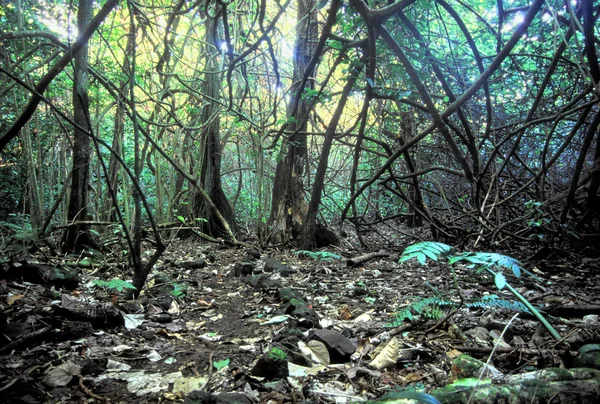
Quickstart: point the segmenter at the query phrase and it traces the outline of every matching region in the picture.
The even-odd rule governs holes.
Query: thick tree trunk
[[[74,132],[74,141],[72,161],[73,165],[72,172],[71,191],[68,209],[68,221],[87,221],[88,192],[90,171],[91,150],[90,140],[85,132],[75,127]],[[82,128],[89,132],[88,57],[88,48],[87,43],[75,56],[75,62],[73,88],[74,121]],[[87,224],[78,224],[67,228],[64,238],[63,250],[67,252],[79,251],[91,242]],[[79,0],[77,23],[79,32],[83,32],[91,20],[92,0]]]
[[[297,240],[300,235],[303,222],[307,207],[304,197],[303,178],[307,155],[307,141],[305,135],[295,134],[300,131],[306,131],[309,111],[309,107],[301,96],[297,107],[291,103],[288,108],[289,123],[287,129],[295,133],[288,138],[284,139],[277,164],[273,189],[271,215],[269,221],[271,228],[270,244],[278,244]],[[298,24],[296,42],[294,52],[294,64],[293,81],[294,85],[302,82],[303,77],[307,71],[309,63],[313,56],[318,39],[318,30],[315,0],[298,0],[297,15]],[[314,80],[309,80],[305,88],[314,89]],[[296,92],[305,90],[296,88]]]
[[[200,185],[206,192],[230,227],[235,233],[237,227],[235,223],[234,212],[225,195],[222,188],[221,173],[222,148],[219,131],[220,127],[220,106],[214,100],[220,99],[221,76],[218,55],[220,48],[220,42],[218,32],[220,20],[220,11],[218,10],[214,18],[207,16],[206,28],[206,35],[207,51],[204,81],[201,88],[201,92],[206,98],[207,103],[202,112],[202,121],[205,126],[202,133],[202,145],[200,166]],[[224,229],[219,220],[212,211],[206,200],[199,193],[195,195],[194,208],[194,213],[197,218],[207,219],[206,232],[216,238],[220,237],[229,238],[227,229]]]

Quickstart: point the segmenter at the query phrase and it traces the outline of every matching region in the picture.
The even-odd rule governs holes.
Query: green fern
[[[422,315],[423,317],[430,318],[434,320],[438,320],[443,317],[444,313],[442,309],[443,306],[450,307],[454,306],[454,303],[442,299],[438,297],[429,297],[412,302],[400,311],[394,314],[394,318],[391,323],[386,324],[387,327],[398,327],[406,320],[412,321],[416,315]]]
[[[467,252],[462,254],[453,256],[449,258],[448,263],[450,265],[463,261],[470,263],[468,268],[481,267],[479,268],[494,267],[498,267],[510,269],[516,277],[520,277],[522,272],[521,264],[518,260],[508,256],[496,253],[482,252]]]
[[[462,261],[469,263],[468,268],[475,268],[480,271],[485,271],[494,277],[494,281],[497,288],[501,290],[505,288],[517,298],[527,309],[534,316],[538,319],[556,340],[561,340],[561,337],[554,328],[533,305],[513,287],[508,283],[505,276],[498,268],[510,269],[516,277],[520,277],[523,272],[529,273],[522,268],[521,264],[518,260],[511,257],[496,253],[484,252],[466,252],[461,254],[448,257],[449,269],[454,273],[452,265]],[[402,254],[399,262],[403,262],[415,258],[418,260],[421,265],[425,265],[427,258],[437,261],[442,256],[446,255],[451,251],[451,247],[443,243],[431,242],[420,242],[406,248]]]
[[[530,310],[522,303],[517,301],[512,301],[499,298],[497,295],[489,295],[484,297],[479,301],[465,304],[467,308],[481,308],[486,309],[490,308],[495,309],[502,309],[514,312],[526,313],[531,314]]]
[[[405,249],[402,254],[399,261],[401,263],[416,258],[421,265],[425,265],[427,258],[436,261],[440,258],[448,254],[453,248],[447,244],[436,242],[427,241],[414,244]]]

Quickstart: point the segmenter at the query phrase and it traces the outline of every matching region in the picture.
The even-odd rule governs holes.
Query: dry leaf
[[[15,294],[9,293],[8,297],[7,297],[6,301],[8,305],[12,305],[17,301],[23,298],[25,296],[21,294]]]
[[[301,341],[298,342],[298,346],[300,350],[304,355],[308,357],[313,361],[320,364],[329,365],[330,363],[330,356],[328,351],[326,347],[322,342],[316,340],[312,340],[307,344]]]
[[[348,305],[344,305],[339,309],[339,313],[340,319],[344,320],[348,320],[353,317],[352,316],[350,309]]]
[[[384,349],[368,364],[378,370],[382,370],[383,369],[394,365],[398,359],[399,355],[399,343],[395,336],[388,341]]]

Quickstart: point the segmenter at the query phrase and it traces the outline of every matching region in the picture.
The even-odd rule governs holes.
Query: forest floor
[[[492,278],[460,265],[456,266],[456,282],[446,264],[431,261],[422,266],[415,260],[398,263],[402,249],[381,248],[386,255],[349,267],[347,259],[361,255],[354,239],[344,239],[342,247],[332,247],[319,254],[304,254],[277,248],[233,248],[182,241],[173,243],[150,276],[146,290],[136,302],[125,301],[108,287],[98,287],[93,280],[127,279],[127,272],[115,256],[90,256],[58,260],[40,255],[28,257],[28,264],[43,263],[51,268],[66,267],[78,269],[79,284],[53,288],[7,271],[0,281],[1,342],[0,347],[0,401],[8,403],[112,402],[133,403],[168,402],[226,403],[347,402],[374,400],[389,392],[417,392],[442,387],[456,380],[478,376],[456,361],[463,353],[494,366],[482,379],[488,380],[551,367],[572,368],[576,351],[586,343],[600,341],[600,261],[597,255],[572,253],[556,249],[535,251],[525,248],[502,252],[520,259],[533,275],[506,279],[530,301],[543,310],[564,341],[556,342],[532,315],[522,311],[508,292],[497,290]],[[386,246],[385,238],[369,240],[375,245]],[[461,306],[456,284],[464,301]]]

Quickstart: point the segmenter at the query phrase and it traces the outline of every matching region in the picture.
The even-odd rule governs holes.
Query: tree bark
[[[88,88],[89,84],[88,63],[88,47],[86,43],[75,56],[73,87],[73,98],[74,120],[80,127],[74,127],[74,140],[72,160],[72,170],[71,191],[68,209],[67,221],[75,221],[79,222],[88,220],[88,207],[91,152],[90,140],[86,133],[90,130],[89,121],[89,99]],[[89,226],[83,223],[68,227],[64,235],[63,248],[65,252],[81,251],[85,246],[90,244]],[[77,22],[78,29],[81,33],[91,20],[92,0],[80,0],[78,9]]]
[[[300,234],[307,207],[304,197],[304,189],[303,180],[307,154],[307,140],[305,135],[297,132],[306,131],[309,112],[309,106],[303,97],[299,97],[297,108],[293,103],[288,106],[288,122],[287,129],[291,130],[293,134],[288,138],[284,138],[277,165],[273,187],[271,215],[269,221],[272,233],[268,241],[273,244],[278,244],[297,240]],[[294,62],[293,81],[294,85],[303,82],[303,78],[310,68],[309,64],[314,55],[318,37],[317,17],[315,4],[316,0],[298,0],[297,15],[298,26],[294,54]],[[296,93],[314,89],[314,80],[308,80],[304,88],[296,88]]]
[[[201,158],[200,165],[200,186],[204,189],[232,230],[236,232],[237,227],[235,221],[234,212],[222,189],[221,170],[222,148],[220,136],[220,106],[214,101],[220,98],[221,77],[218,54],[219,54],[221,41],[218,33],[221,15],[225,11],[218,4],[214,18],[208,14],[205,27],[207,48],[204,80],[200,90],[206,98],[207,103],[202,112],[202,121],[204,125],[202,132]],[[207,232],[214,237],[228,238],[228,231],[222,225],[220,221],[213,213],[206,200],[200,194],[196,194],[194,205],[194,213],[197,218],[203,218],[207,220]]]

